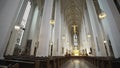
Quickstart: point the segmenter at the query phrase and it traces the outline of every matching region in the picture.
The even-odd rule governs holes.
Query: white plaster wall
[[[18,6],[20,2],[20,0],[0,0],[0,23],[1,21],[0,26],[0,58],[3,58],[3,56],[7,43],[10,32],[12,28],[11,23],[12,25],[15,24],[14,19],[16,18],[14,18],[17,13],[18,9],[17,11],[18,7]]]
[[[111,1],[107,0],[99,0],[100,6],[105,12],[106,12],[107,16],[106,18],[102,20],[102,23],[106,33],[110,38],[111,42],[115,57],[117,58],[120,57],[120,48],[119,50],[120,46],[120,44],[119,46],[120,42],[119,44],[120,40],[120,33],[119,28],[120,22],[119,24],[120,20],[119,17],[120,19],[120,15],[117,10],[112,0]]]
[[[3,6],[5,6],[7,0],[0,0],[0,13],[3,8]]]

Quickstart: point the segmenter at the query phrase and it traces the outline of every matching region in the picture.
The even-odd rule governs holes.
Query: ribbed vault
[[[68,28],[71,34],[72,37],[74,33],[73,29],[73,25],[76,25],[77,27],[76,32],[77,30],[77,36],[79,36],[81,25],[82,20],[84,12],[83,11],[85,4],[85,0],[61,0],[61,6],[62,12],[64,16],[64,21],[65,19],[67,26],[68,24]],[[78,40],[79,40],[79,39],[78,38]]]

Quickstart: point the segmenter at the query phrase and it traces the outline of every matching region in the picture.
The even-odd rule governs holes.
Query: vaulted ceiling
[[[85,0],[61,0],[61,6],[62,12],[64,16],[64,20],[65,20],[67,25],[68,25],[69,30],[71,34],[72,37],[74,33],[73,29],[73,25],[76,25],[77,27],[76,32],[77,30],[77,35],[79,36],[81,25],[82,20],[84,12],[83,10],[85,6]]]

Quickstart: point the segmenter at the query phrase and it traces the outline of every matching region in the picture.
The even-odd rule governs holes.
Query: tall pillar
[[[97,13],[96,12],[95,7],[93,1],[94,0],[86,0],[87,6],[88,11],[91,23],[93,32],[94,40],[95,38],[96,52],[97,56],[106,56],[105,49],[103,44],[102,35],[99,22]]]
[[[120,48],[119,50],[120,46],[119,44],[120,40],[120,26],[119,28],[120,24],[119,21],[120,23],[120,18],[119,20],[120,16],[120,15],[116,7],[114,2],[112,1],[114,0],[108,1],[110,0],[98,0],[99,4],[101,8],[102,9],[106,12],[107,16],[105,19],[101,20],[101,22],[105,31],[106,35],[107,33],[108,40],[112,41],[111,42],[111,43],[110,47],[112,44],[112,47],[114,54],[116,58],[120,57]]]
[[[39,37],[39,45],[37,51],[36,56],[48,56],[49,45],[50,35],[50,23],[49,23],[51,19],[52,11],[53,4],[53,0],[45,0],[44,8],[43,12],[43,16],[41,22],[40,30]]]
[[[92,55],[95,55],[94,50],[95,52],[95,44],[94,39],[93,32],[90,19],[89,20],[88,10],[86,9],[84,9],[83,24],[82,22],[81,33],[79,33],[85,36],[81,36],[81,53],[83,49],[87,49],[88,55],[90,51],[90,47],[92,50]],[[85,41],[86,44],[84,44]],[[84,35],[84,33],[85,33],[85,34]]]
[[[33,9],[32,16],[30,17],[32,17],[30,21],[32,22],[27,26],[28,31],[26,33],[24,37],[25,37],[27,38],[22,41],[22,42],[26,41],[24,46],[25,50],[23,51],[27,51],[27,54],[32,55],[34,54],[31,54],[31,51],[33,53],[34,52],[34,48],[36,44],[35,45],[36,40],[36,36],[39,36],[36,34],[40,34],[36,32],[38,29],[36,29],[39,22],[37,21],[38,19],[39,14],[37,13],[39,13],[39,9],[37,5],[35,3],[34,7],[34,11]],[[40,17],[39,16],[39,18],[40,18]],[[28,50],[28,48],[29,48],[29,49]]]
[[[31,46],[30,55],[32,55],[36,56],[36,52],[39,44],[39,35],[40,31],[41,19],[42,16],[40,15],[42,15],[41,12],[43,10],[39,9],[43,7],[39,6],[38,8],[38,12],[37,21],[35,25],[35,29],[33,33],[35,33],[33,35],[32,42]]]
[[[94,56],[95,54],[96,56],[95,51],[95,40],[93,34],[93,32],[90,19],[89,16],[87,8],[85,12],[86,21],[88,26],[89,34],[91,37],[87,37],[89,38],[89,42],[91,45],[92,51]]]
[[[60,57],[60,53],[61,41],[60,43],[61,37],[61,13],[60,4],[60,0],[56,0],[55,3],[55,27],[54,31],[55,29],[54,36],[54,41],[53,52],[53,56],[58,56],[59,55]]]
[[[65,24],[63,12],[61,14],[61,37],[60,44],[61,42],[60,51],[60,55],[63,55],[64,51],[64,42],[66,38],[65,31]]]

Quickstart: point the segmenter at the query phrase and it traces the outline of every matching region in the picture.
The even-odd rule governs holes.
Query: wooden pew
[[[11,63],[19,63],[19,68],[60,68],[60,66],[66,62],[69,58],[70,57],[59,56],[45,57],[41,57],[27,56],[7,56],[7,58],[6,56],[4,60],[5,62],[10,64]]]
[[[120,68],[120,58],[115,58],[117,59],[113,60],[112,64],[112,68]]]
[[[19,68],[19,63],[8,63],[2,59],[1,61],[0,59],[0,68]]]
[[[88,57],[84,57],[84,59],[93,64],[99,68],[112,68],[112,63],[114,59],[115,58],[109,57],[96,57],[86,56]]]

